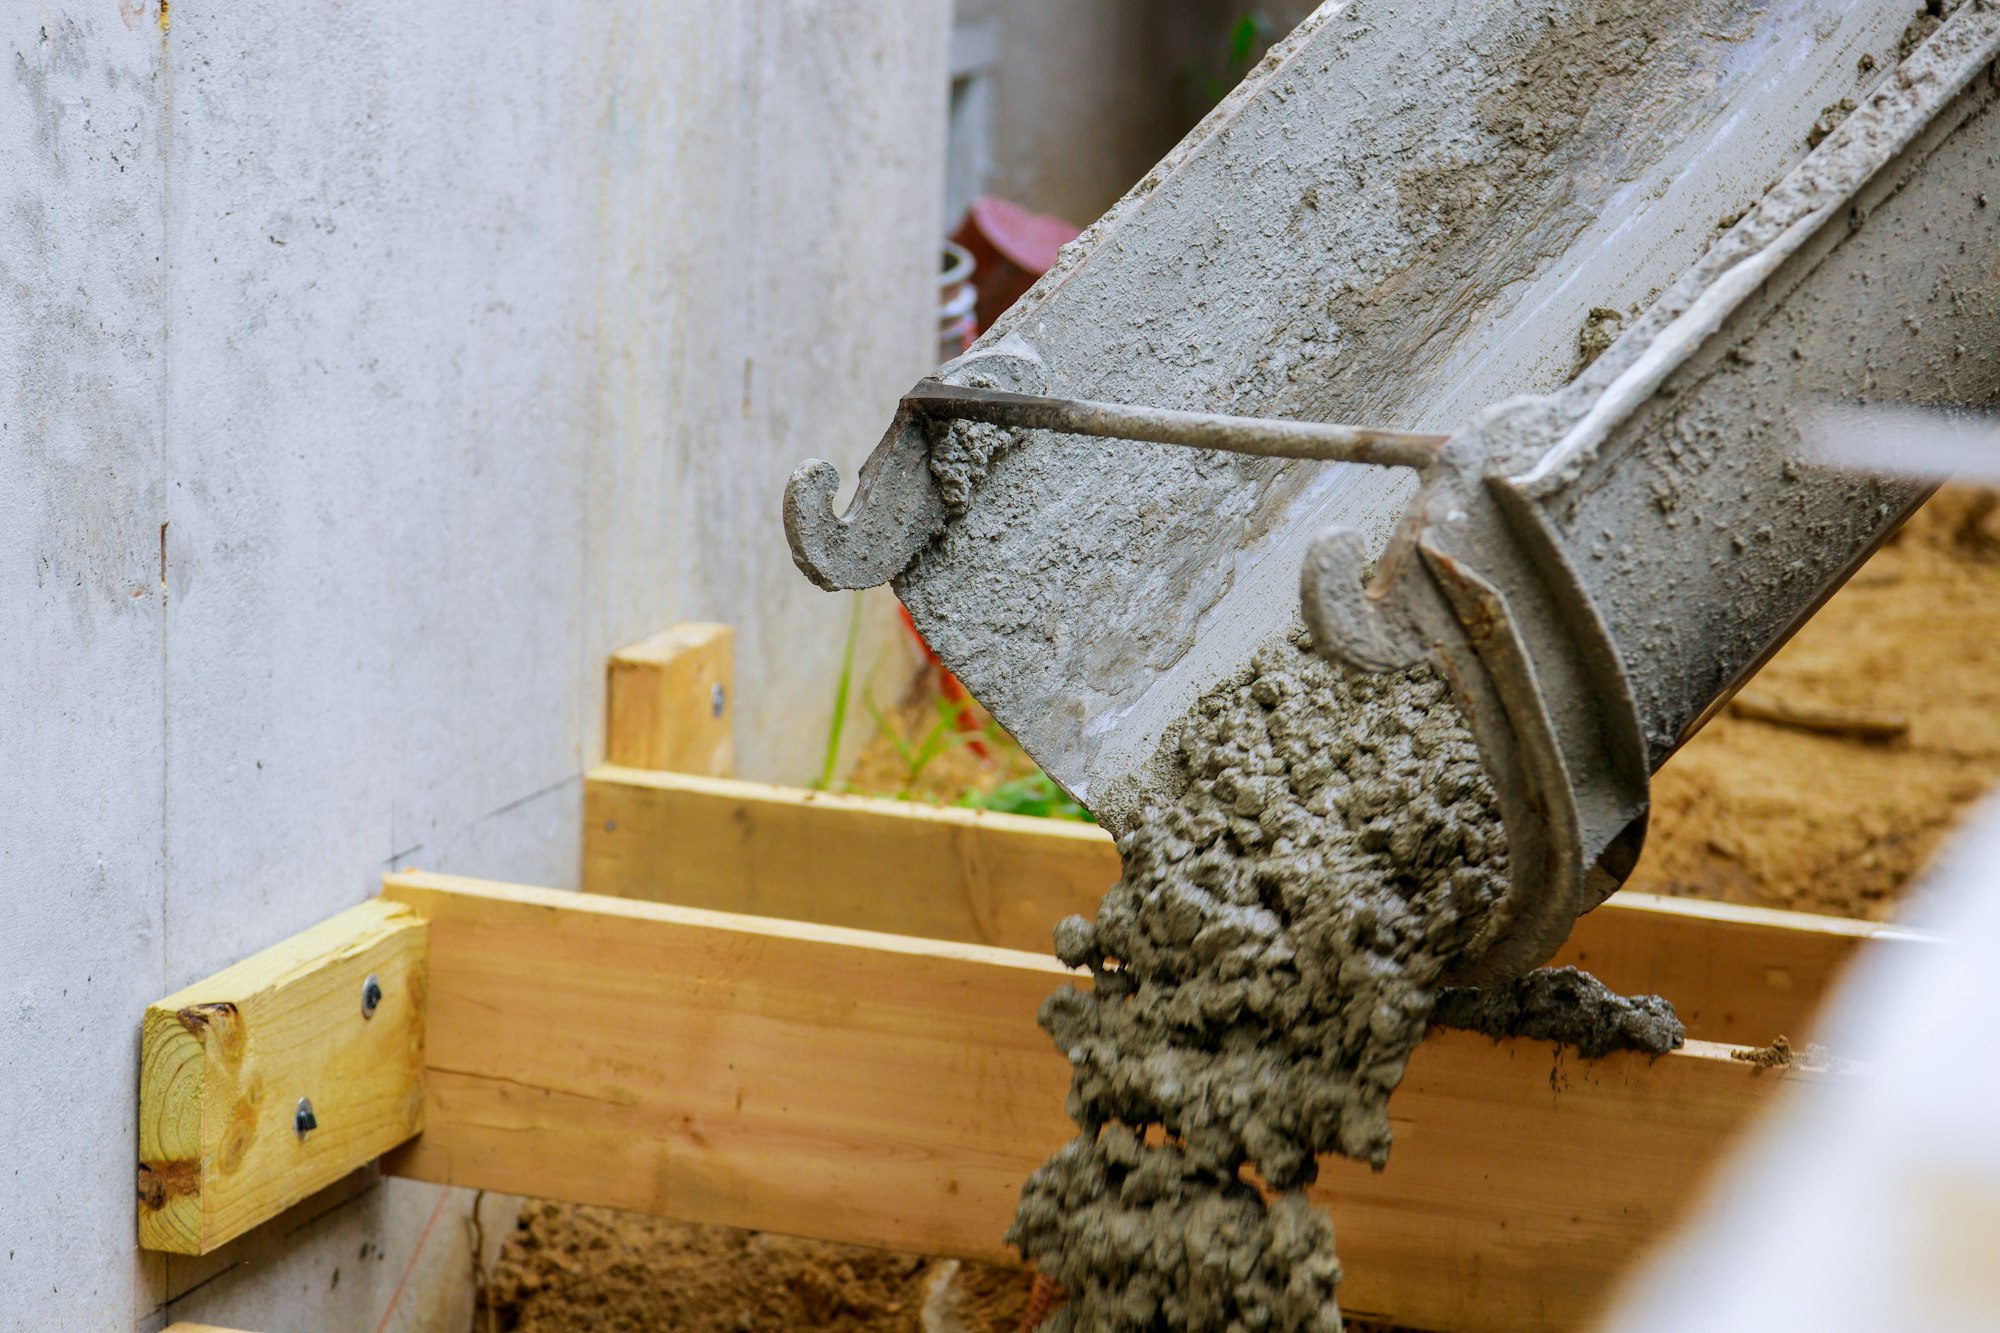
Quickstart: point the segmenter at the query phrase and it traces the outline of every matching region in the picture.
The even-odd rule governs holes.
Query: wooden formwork
[[[381,897],[153,1006],[145,1021],[140,1226],[148,1247],[205,1253],[379,1153],[388,1174],[917,1252],[1017,1261],[1000,1243],[1023,1178],[1069,1135],[1066,1065],[1034,1023],[1039,1002],[1058,985],[1089,983],[1047,956],[1050,925],[1093,904],[1119,873],[1111,840],[1093,827],[611,765],[587,776],[583,895],[416,872],[388,876]],[[1622,894],[1583,920],[1563,955],[1621,989],[1668,995],[1690,1027],[1688,1047],[1656,1060],[1627,1053],[1587,1063],[1544,1043],[1433,1031],[1390,1104],[1397,1144],[1385,1172],[1329,1156],[1312,1194],[1333,1212],[1349,1310],[1418,1326],[1462,1330],[1568,1326],[1583,1320],[1619,1272],[1684,1209],[1729,1138],[1781,1087],[1846,1076],[1762,1068],[1733,1057],[1742,1046],[1806,1033],[1819,998],[1858,946],[1929,947],[1914,933],[1829,918]],[[653,642],[616,662],[609,755],[686,754],[726,767],[727,635],[698,628],[676,636],[694,664]],[[297,1133],[296,1098],[312,1100],[317,1127]],[[367,1017],[359,1000],[371,975],[385,995]]]

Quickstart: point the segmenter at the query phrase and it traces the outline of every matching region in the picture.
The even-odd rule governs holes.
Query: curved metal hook
[[[843,516],[833,510],[840,483],[837,468],[822,459],[807,460],[792,473],[784,491],[783,520],[795,564],[816,586],[829,591],[870,588],[893,580],[945,525],[946,509],[929,465],[929,444],[922,420],[900,409],[882,440],[861,468],[854,496]]]

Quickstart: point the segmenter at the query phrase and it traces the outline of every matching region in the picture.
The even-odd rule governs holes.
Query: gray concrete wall
[[[134,1250],[136,1028],[145,1003],[364,898],[386,868],[413,866],[566,885],[577,876],[581,771],[599,755],[604,654],[678,618],[726,619],[739,628],[738,748],[746,774],[797,781],[816,771],[849,604],[813,590],[791,569],[776,519],[782,478],[814,453],[853,473],[904,387],[929,366],[949,4],[942,0],[491,4],[176,0],[167,23],[156,0],[20,0],[0,12],[0,950],[0,1329],[99,1330],[198,1319],[262,1330],[334,1330],[387,1328],[465,1328],[470,1298],[470,1197],[361,1175],[217,1257],[167,1261]]]

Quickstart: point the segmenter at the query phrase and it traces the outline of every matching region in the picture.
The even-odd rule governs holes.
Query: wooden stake
[[[606,762],[640,768],[726,775],[733,770],[733,632],[726,624],[682,623],[612,655],[608,664]]]
[[[426,925],[410,909],[379,899],[357,906],[147,1008],[142,1031],[138,1183],[140,1245],[183,1254],[206,1254],[406,1140],[423,1126]],[[372,976],[379,996],[366,1013]]]

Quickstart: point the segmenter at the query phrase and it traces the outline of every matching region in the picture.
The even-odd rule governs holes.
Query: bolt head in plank
[[[727,776],[733,769],[733,630],[724,624],[684,622],[611,655],[607,675],[606,762],[637,768]]]
[[[423,1127],[424,1011],[428,976],[426,923],[407,907],[379,899],[366,902],[151,1005],[143,1020],[137,1188],[140,1242],[144,1248],[187,1254],[206,1254],[410,1138]],[[371,1016],[355,1001],[372,975],[382,995]],[[310,1105],[313,1124],[305,1133],[301,1108]]]

